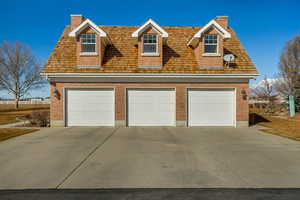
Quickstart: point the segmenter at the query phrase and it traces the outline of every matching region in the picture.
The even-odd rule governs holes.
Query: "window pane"
[[[97,45],[93,44],[82,44],[81,47],[81,52],[95,52],[95,46]]]
[[[143,38],[144,38],[144,43],[156,43],[156,35],[154,34],[145,34]]]
[[[204,51],[206,53],[217,53],[217,45],[205,45],[204,48],[205,46]]]
[[[95,34],[81,34],[81,42],[84,43],[95,43],[96,42],[95,38]]]
[[[143,37],[143,47],[144,45],[143,52],[146,53],[156,53],[157,49],[157,41],[156,37],[157,38],[156,34],[145,34]]]
[[[156,44],[144,44],[144,53],[156,53]]]
[[[81,34],[81,52],[96,52],[96,38],[94,33],[91,33],[87,34]]]
[[[216,34],[206,34],[204,38],[205,45],[206,44],[217,44],[218,40],[216,39],[218,38]]]

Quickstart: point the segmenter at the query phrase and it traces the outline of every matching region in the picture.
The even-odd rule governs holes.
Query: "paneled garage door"
[[[188,89],[188,125],[191,126],[235,126],[235,89]]]
[[[127,122],[128,126],[175,126],[175,89],[127,89]]]
[[[114,106],[114,89],[66,89],[66,122],[67,126],[114,126],[115,117]]]

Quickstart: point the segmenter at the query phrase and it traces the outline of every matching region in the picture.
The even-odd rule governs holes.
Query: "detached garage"
[[[127,89],[127,125],[130,126],[175,126],[176,122],[176,106],[175,97],[176,99],[175,89],[156,88],[148,89],[140,88],[142,89]]]
[[[67,126],[114,126],[115,122],[115,106],[114,95],[115,97],[114,89],[110,88],[73,88],[69,89],[66,89],[65,94],[66,95],[65,102],[65,115],[66,117],[65,121]]]
[[[219,88],[201,89],[203,88],[197,88],[193,89],[188,89],[188,126],[235,126],[236,122],[236,106],[235,89]]]

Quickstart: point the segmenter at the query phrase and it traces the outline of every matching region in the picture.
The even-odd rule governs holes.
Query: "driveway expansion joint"
[[[83,164],[84,163],[102,146],[110,139],[119,128],[116,128],[99,144],[81,161],[65,178],[54,188],[58,189],[75,173]]]

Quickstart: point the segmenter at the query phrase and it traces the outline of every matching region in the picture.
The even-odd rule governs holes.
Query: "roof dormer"
[[[163,64],[163,44],[168,36],[168,33],[161,27],[155,22],[151,19],[149,19],[135,31],[132,33],[132,37],[137,38],[138,44],[138,66],[141,68],[161,68]]]
[[[102,29],[89,19],[86,19],[82,18],[84,19],[83,22],[76,27],[69,33],[69,37],[76,37],[82,32],[88,28],[93,29],[98,36],[105,39],[103,40],[107,43],[109,43],[109,40],[107,35]]]
[[[231,34],[227,30],[228,19],[225,15],[221,17],[218,17],[210,21],[197,32],[194,35],[192,39],[188,42],[188,46],[190,46],[193,48],[196,60],[198,64],[199,69],[224,69],[223,55],[224,57],[224,39],[231,38]]]
[[[76,39],[76,53],[77,61],[76,68],[100,68],[102,63],[106,46],[110,43],[107,33],[89,19],[85,19],[82,15],[71,15],[71,31],[68,35]]]

